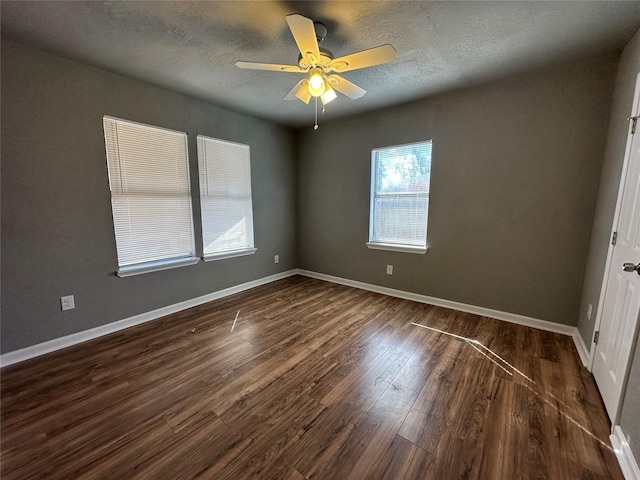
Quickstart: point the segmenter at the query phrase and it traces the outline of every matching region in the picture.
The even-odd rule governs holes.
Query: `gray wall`
[[[293,132],[268,122],[220,108],[110,73],[3,40],[1,64],[2,234],[2,269],[1,349],[3,353],[122,319],[296,267],[295,194],[295,169]],[[197,162],[195,137],[197,133],[251,145],[251,154],[256,254],[121,279],[114,275],[117,265],[102,125],[103,114],[187,132],[189,136],[192,187],[197,195]],[[76,310],[60,312],[60,295],[75,294]],[[199,226],[195,221],[198,252],[202,250]],[[280,254],[280,264],[273,264],[273,254]]]
[[[326,274],[570,325],[576,324],[607,129],[617,57],[612,56],[573,63],[443,95],[345,120],[298,132],[298,237],[299,267]],[[433,150],[428,241],[429,251],[424,255],[369,250],[365,245],[368,235],[371,148],[433,139]],[[385,264],[394,264],[394,276],[385,275]]]

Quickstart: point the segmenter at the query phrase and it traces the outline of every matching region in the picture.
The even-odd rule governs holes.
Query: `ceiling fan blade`
[[[352,54],[337,58],[331,61],[330,68],[339,73],[386,63],[391,61],[395,58],[396,52],[395,48],[389,44],[380,46]]]
[[[338,75],[333,74],[327,77],[329,84],[336,90],[353,99],[361,98],[367,91]]]
[[[303,58],[315,67],[320,61],[320,54],[313,21],[299,14],[286,15],[286,20]]]
[[[264,63],[250,62],[238,61],[234,64],[240,68],[247,69],[262,70],[275,71],[296,73],[301,72],[306,72],[297,66],[291,65]]]
[[[311,97],[307,87],[307,79],[305,78],[296,83],[292,89],[283,98],[283,100],[292,100],[299,99],[307,104],[308,104]]]

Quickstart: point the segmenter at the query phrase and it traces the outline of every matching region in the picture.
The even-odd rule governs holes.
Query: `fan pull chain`
[[[318,97],[315,97],[315,119],[314,130],[317,130],[318,128],[317,118],[318,102]]]

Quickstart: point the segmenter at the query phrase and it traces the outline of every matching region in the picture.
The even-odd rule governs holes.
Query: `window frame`
[[[103,115],[103,127],[111,202],[112,220],[116,245],[118,268],[115,275],[123,278],[136,275],[197,264],[200,260],[196,253],[193,213],[193,204],[190,173],[188,141],[187,133],[106,115]],[[122,263],[121,255],[123,246],[118,244],[117,231],[117,220],[116,209],[114,205],[114,195],[132,196],[131,192],[125,192],[125,185],[120,185],[121,192],[114,192],[118,189],[114,185],[114,175],[121,175],[122,163],[119,149],[121,140],[118,136],[117,127],[119,123],[163,133],[184,137],[184,167],[186,171],[186,180],[187,194],[182,196],[188,198],[189,206],[189,213],[188,217],[190,242],[190,252],[185,255],[167,256],[161,259],[142,261],[135,263]],[[117,158],[110,160],[110,150],[114,147],[110,143],[109,135],[115,135],[115,146]],[[113,122],[115,131],[107,133],[107,122]],[[112,163],[117,166],[119,173],[112,172]],[[131,217],[127,217],[130,222]]]
[[[368,240],[365,245],[370,249],[419,254],[425,254],[428,250],[427,237],[428,239],[428,222],[430,201],[430,188],[431,166],[429,169],[429,180],[428,189],[426,194],[427,200],[427,208],[425,214],[425,236],[423,245],[416,245],[404,243],[390,243],[377,241],[373,238],[375,230],[375,200],[380,197],[377,187],[377,172],[378,152],[381,152],[404,147],[409,147],[415,145],[422,145],[429,144],[430,160],[432,156],[433,141],[431,139],[422,141],[384,147],[373,148],[371,152],[370,189],[369,228]]]

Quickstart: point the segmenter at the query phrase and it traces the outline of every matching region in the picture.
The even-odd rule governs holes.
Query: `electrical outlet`
[[[587,319],[589,320],[591,319],[592,311],[592,304],[588,304],[587,315]]]
[[[393,265],[387,265],[386,268],[386,274],[391,275],[393,275]]]
[[[277,263],[275,264],[279,263],[279,255],[274,255],[274,263]]]
[[[62,311],[70,310],[75,308],[74,297],[73,295],[67,295],[69,296],[65,296],[61,297],[61,305]]]

